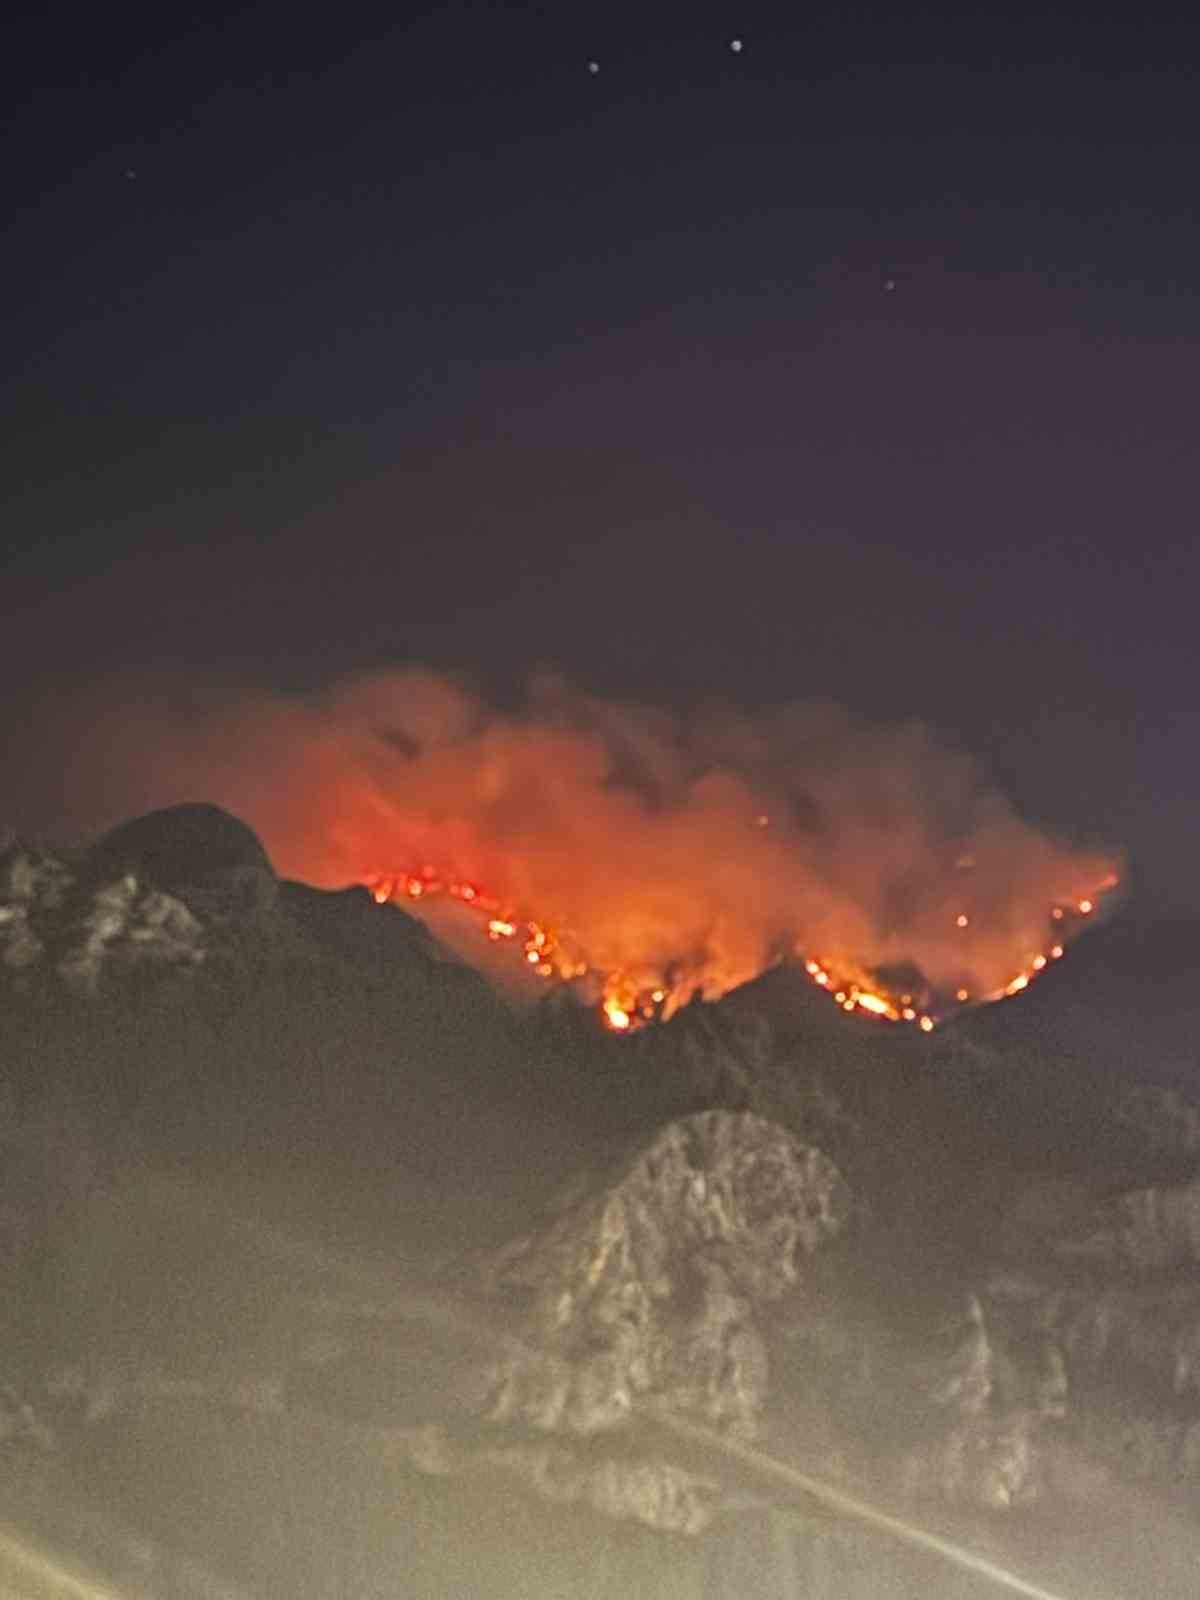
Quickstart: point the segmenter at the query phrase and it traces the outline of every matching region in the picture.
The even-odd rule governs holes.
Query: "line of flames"
[[[521,914],[471,881],[442,875],[428,865],[418,871],[376,876],[364,883],[377,903],[401,905],[445,894],[480,915],[489,941],[519,943],[527,966],[541,978],[569,981],[594,980],[599,992],[598,1010],[607,1028],[622,1033],[667,1016],[691,993],[675,991],[667,980],[641,984],[625,971],[594,972],[572,936]],[[947,1012],[932,1009],[929,996],[911,992],[893,993],[850,976],[837,962],[798,954],[804,971],[843,1011],[893,1023],[914,1025],[924,1032],[931,1033]],[[957,1007],[1016,996],[1065,953],[1056,925],[1093,915],[1102,895],[1117,884],[1116,876],[1108,876],[1089,897],[1050,908],[1050,942],[1044,950],[1029,953],[1026,965],[1001,987],[980,995],[960,986],[947,1006]],[[955,926],[964,929],[970,925],[967,912],[955,916]]]

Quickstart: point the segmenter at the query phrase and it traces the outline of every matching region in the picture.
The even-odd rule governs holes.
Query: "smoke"
[[[530,682],[518,709],[503,711],[455,680],[420,669],[353,677],[304,696],[269,692],[230,678],[127,677],[48,690],[22,728],[9,731],[6,767],[18,824],[80,836],[152,807],[202,798],[228,807],[258,830],[280,874],[328,887],[423,869],[478,884],[499,901],[561,933],[595,970],[712,996],[756,975],[783,954],[812,956],[838,978],[880,987],[901,971],[936,994],[983,998],[1002,991],[1117,878],[1112,858],[1065,843],[1021,819],[967,755],[941,747],[924,725],[866,726],[835,706],[803,704],[754,716],[715,706],[686,715],[598,700],[545,672]],[[1071,916],[1055,925],[1050,910],[1065,905]]]

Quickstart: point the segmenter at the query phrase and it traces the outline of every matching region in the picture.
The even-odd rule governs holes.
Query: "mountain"
[[[1200,1111],[1187,1095],[1192,934],[1101,928],[1024,996],[963,1016],[929,1036],[840,1012],[800,974],[784,970],[624,1039],[607,1033],[563,992],[519,1017],[409,916],[357,889],[334,894],[279,880],[252,830],[215,807],[193,804],[131,820],[85,850],[9,846],[0,859],[0,1257],[7,1484],[25,1525],[119,1580],[173,1593],[372,1594],[401,1564],[412,1594],[879,1595],[995,1592],[970,1561],[979,1547],[1062,1593],[1146,1593],[1148,1556],[1131,1555],[1154,1527],[1154,1593],[1185,1593],[1200,1461]],[[780,1489],[789,1470],[951,1540],[967,1565]],[[1140,1014],[1179,997],[1173,1032]]]

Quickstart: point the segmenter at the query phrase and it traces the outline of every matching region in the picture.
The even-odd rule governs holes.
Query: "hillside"
[[[1113,974],[1134,966],[1114,924],[1024,997],[964,1016],[929,1036],[842,1014],[801,975],[778,969],[713,1006],[694,1002],[669,1022],[618,1039],[561,994],[519,1017],[409,916],[357,889],[333,894],[278,880],[251,830],[217,809],[195,805],[134,820],[83,852],[10,847],[0,859],[2,1354],[10,1509],[57,1540],[56,1505],[86,1505],[91,1558],[128,1588],[186,1594],[204,1579],[250,1595],[706,1595],[801,1594],[987,1593],[828,1515],[782,1515],[758,1478],[671,1432],[671,1422],[799,1461],[810,1471],[1076,1592],[1104,1537],[1078,1538],[1090,1505],[1115,1506],[1104,1527],[1165,1525],[1185,1567],[1200,1464],[1200,1114],[1183,1093],[1187,1055],[1149,1027],[1141,1060],[1134,984],[1126,1001]],[[1163,1566],[1157,1592],[1189,1594]]]

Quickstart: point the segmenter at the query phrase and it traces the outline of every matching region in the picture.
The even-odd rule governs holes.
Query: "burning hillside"
[[[796,705],[753,718],[721,709],[685,717],[592,699],[547,676],[534,682],[518,709],[500,710],[442,676],[411,670],[348,679],[312,696],[268,694],[228,682],[115,682],[70,697],[47,713],[64,746],[17,752],[29,777],[28,803],[44,812],[52,780],[46,762],[70,748],[76,789],[89,803],[53,820],[75,830],[104,826],[121,815],[203,795],[243,816],[261,835],[279,872],[328,888],[356,882],[424,917],[453,906],[472,927],[458,947],[505,980],[485,951],[512,947],[511,969],[570,983],[619,1030],[667,1014],[694,995],[714,998],[780,961],[796,961],[844,1010],[929,1029],[948,1011],[1018,992],[1059,956],[1119,882],[1113,859],[1068,845],[1022,820],[966,755],[941,748],[924,726],[865,727],[830,705]]]
[[[378,904],[393,903],[418,912],[432,899],[444,895],[476,912],[488,941],[518,945],[525,962],[538,977],[575,984],[590,1003],[597,1004],[604,1021],[613,1031],[626,1031],[649,1021],[666,1017],[697,992],[707,993],[701,981],[676,964],[639,973],[592,968],[579,939],[520,913],[475,884],[439,875],[428,863],[419,870],[375,877],[366,882]],[[1053,906],[1047,921],[1048,946],[1028,953],[1027,964],[999,988],[987,993],[974,993],[963,983],[952,993],[936,993],[915,966],[890,978],[884,970],[850,972],[833,962],[806,957],[799,941],[791,951],[781,951],[777,960],[793,959],[844,1011],[895,1022],[907,1022],[929,1032],[947,1011],[1016,995],[1051,963],[1064,955],[1068,928],[1075,929],[1096,909],[1097,900],[1086,897],[1071,907]],[[1117,886],[1117,876],[1111,873],[1094,892],[1097,896]],[[956,916],[955,925],[965,930],[971,921],[965,912]],[[714,997],[732,985],[724,985],[707,997]]]

